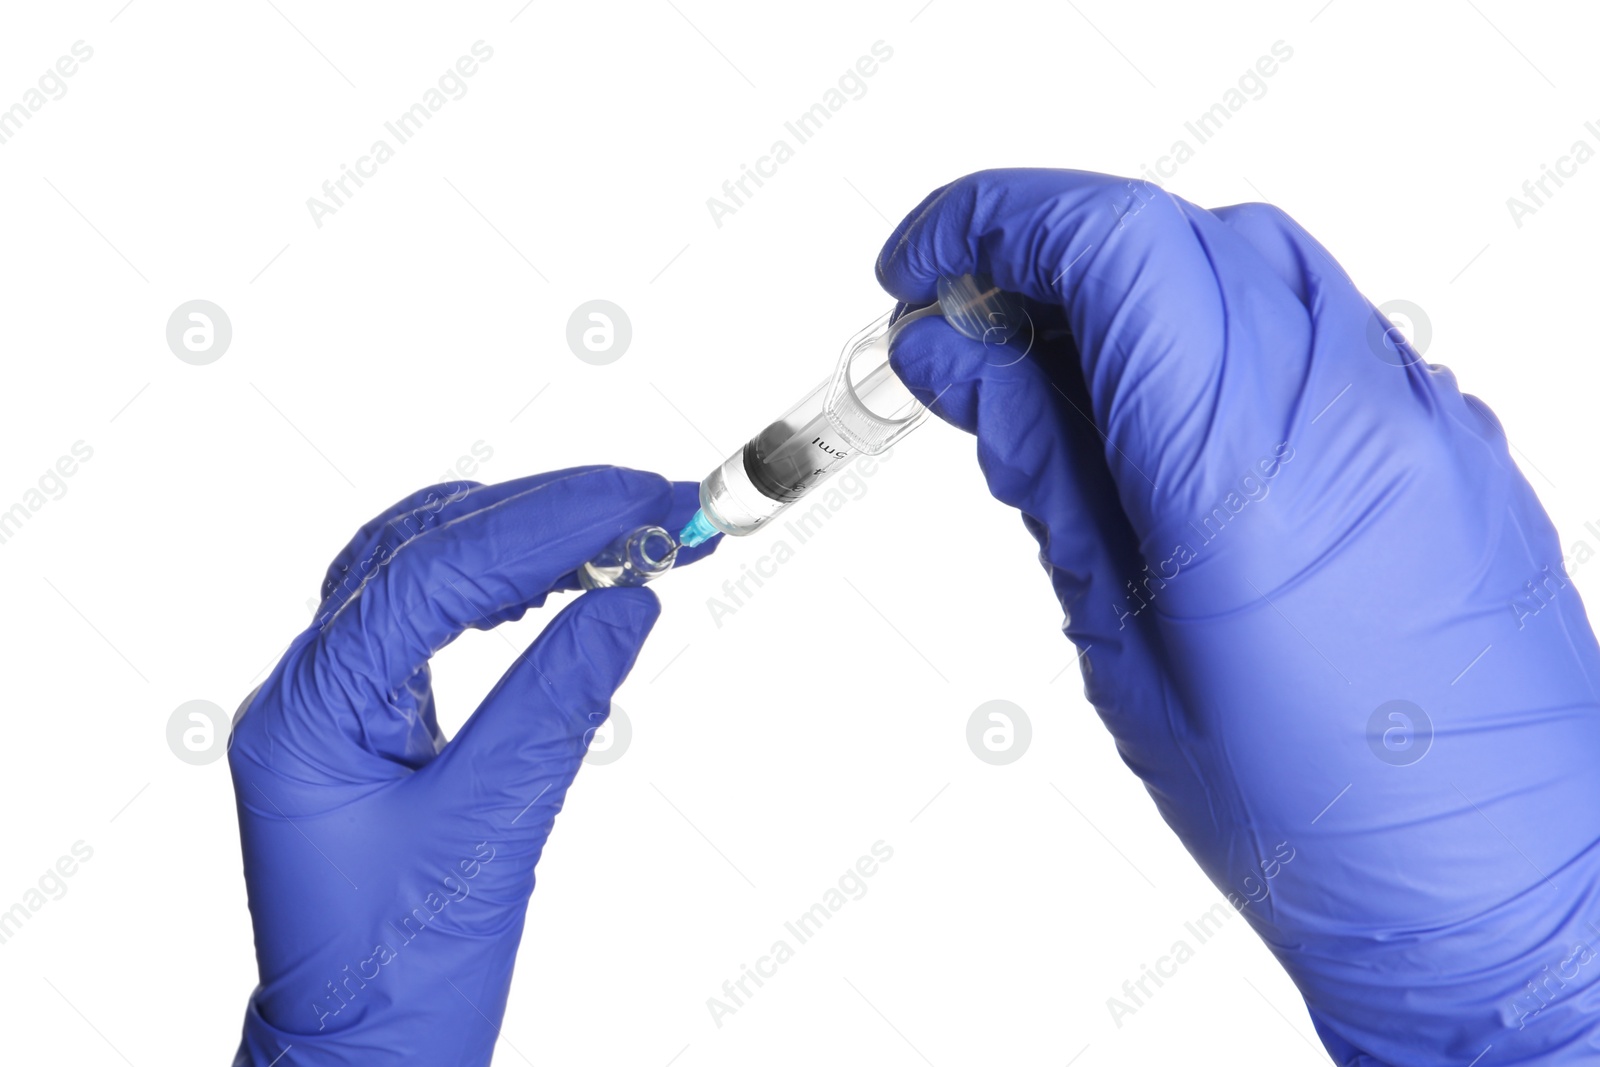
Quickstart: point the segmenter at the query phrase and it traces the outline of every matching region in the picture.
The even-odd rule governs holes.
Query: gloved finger
[[[1383,367],[1416,369],[1429,371],[1428,388],[1443,392],[1444,402],[1453,409],[1454,376],[1445,368],[1426,364],[1412,340],[1358,290],[1354,282],[1323,245],[1282,209],[1267,204],[1249,203],[1211,210],[1229,227],[1250,242],[1265,262],[1306,307],[1323,319],[1365,327],[1364,347]],[[1504,436],[1498,418],[1478,399],[1466,394],[1461,412],[1469,416],[1468,423],[1483,439],[1493,441]],[[1416,391],[1424,380],[1403,374],[1385,373],[1369,364],[1364,379],[1377,375],[1379,389]]]
[[[664,522],[672,499],[669,483],[658,475],[610,466],[556,478],[412,539],[363,585],[357,595],[317,635],[308,659],[318,694],[350,694],[346,704],[358,714],[382,707],[383,701],[437,651],[467,628],[489,628],[495,621],[541,604],[556,582],[595,555],[611,541],[637,526]],[[361,742],[365,726],[340,716],[341,727]]]
[[[890,349],[890,364],[896,375],[915,397],[942,419],[969,433],[976,433],[975,386],[987,368],[1004,369],[1024,363],[1038,371],[1040,385],[1083,380],[1078,367],[1076,349],[1060,308],[1028,302],[1023,309],[1023,322],[1016,337],[1000,343],[987,339],[966,345],[956,344],[954,338],[965,337],[939,315],[917,320],[898,330]],[[897,314],[908,306],[902,303],[896,306]]]
[[[369,574],[384,563],[400,546],[425,530],[442,524],[461,511],[459,504],[472,490],[481,488],[481,482],[461,481],[431,485],[415,491],[386,508],[362,526],[328,565],[320,592],[326,612],[330,596],[335,599],[334,609],[356,591]]]
[[[318,618],[330,615],[358,589],[365,578],[384,564],[400,547],[417,535],[559,477],[599,469],[599,464],[528,476],[488,485],[466,480],[442,483],[420,489],[390,506],[362,526],[330,564],[320,592],[323,602]]]
[[[1282,209],[1270,204],[1250,202],[1210,209],[1212,214],[1252,246],[1263,262],[1296,297],[1309,310],[1317,299],[1359,309],[1365,302],[1344,270],[1323,246]]]
[[[1427,366],[1412,340],[1362,294],[1354,282],[1323,245],[1282,209],[1269,204],[1247,203],[1211,210],[1214,215],[1247,240],[1306,308],[1325,319],[1365,325],[1365,348],[1381,363],[1390,367],[1425,367],[1454,385],[1453,376],[1444,368]],[[1480,436],[1490,441],[1504,435],[1497,418],[1477,399],[1467,395],[1466,402]],[[1387,374],[1389,386],[1404,384],[1405,375]]]
[[[916,303],[934,299],[939,277],[986,273],[1002,288],[1064,309],[1107,459],[1129,517],[1143,537],[1177,515],[1188,516],[1285,434],[1297,415],[1311,344],[1310,315],[1250,245],[1212,215],[1148,183],[1077,171],[1010,170],[979,172],[937,191],[897,227],[878,258],[878,280],[895,298]],[[917,360],[916,346],[901,339],[901,364]]]
[[[322,600],[316,616],[319,625],[328,621],[358,589],[364,580],[387,562],[399,548],[420,534],[556,478],[598,468],[590,465],[565,471],[549,472],[490,485],[464,480],[425,487],[396,502],[362,526],[330,564],[321,591]],[[424,664],[389,696],[388,711],[380,728],[367,739],[375,751],[414,770],[433,758],[445,739],[438,725],[429,666]]]
[[[1021,511],[1041,547],[1040,559],[1068,616],[1065,632],[1082,648],[1093,644],[1108,649],[1123,638],[1123,582],[1135,578],[1142,566],[1136,537],[1123,510],[1105,457],[1099,432],[1088,412],[1088,394],[1075,368],[1052,374],[1044,361],[1029,359],[1006,363],[995,359],[995,347],[965,337],[935,316],[906,326],[891,353],[891,364],[915,395],[931,400],[940,416],[978,437],[978,461],[992,496]],[[904,360],[902,344],[917,353],[913,360]]]
[[[519,840],[543,841],[597,729],[607,720],[614,692],[627,675],[661,610],[654,592],[642,587],[593,590],[583,594],[561,611],[509,670],[426,772],[424,788],[444,790],[453,797],[472,797],[471,804],[456,804],[464,818]]]
[[[936,316],[906,326],[891,351],[891,364],[916,395],[929,399],[943,384],[934,409],[943,417],[977,436],[978,463],[993,497],[1019,510],[1040,548],[1039,559],[1065,612],[1063,629],[1079,652],[1076,665],[1084,680],[1085,693],[1113,735],[1125,760],[1146,779],[1171,783],[1190,779],[1188,722],[1169,714],[1173,701],[1155,607],[1170,601],[1171,545],[1143,545],[1120,504],[1118,488],[1104,457],[1105,443],[1091,417],[1087,387],[1071,356],[1071,342],[1055,337],[1047,308],[1035,336],[1046,346],[1039,359],[1007,360],[991,345],[968,339]],[[902,363],[901,343],[916,351],[916,358]]]

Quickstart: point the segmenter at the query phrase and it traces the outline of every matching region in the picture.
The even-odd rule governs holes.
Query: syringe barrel
[[[819,384],[786,414],[776,420],[729,457],[700,484],[700,506],[714,526],[726,533],[743,536],[756,530],[850,459],[852,454],[826,416],[823,407],[832,379]]]
[[[785,414],[762,430],[701,483],[700,506],[714,526],[726,533],[742,535],[755,531],[859,454],[879,454],[920,421],[926,412],[894,374],[889,363],[890,314],[868,325],[846,343],[835,373],[811,390]],[[925,310],[937,313],[937,304]]]
[[[880,454],[922,421],[927,412],[893,372],[889,360],[890,343],[899,329],[918,318],[941,313],[963,334],[986,343],[1005,343],[1015,332],[1021,313],[1005,293],[978,279],[967,277],[940,282],[939,302],[904,313],[897,320],[889,313],[865,327],[846,343],[834,373],[722,463],[700,484],[700,508],[714,528],[737,537],[753,533],[859,454]]]

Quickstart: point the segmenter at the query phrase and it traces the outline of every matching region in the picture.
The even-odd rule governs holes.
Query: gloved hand
[[[643,587],[584,592],[554,618],[447,744],[439,730],[430,685],[428,658],[467,628],[487,629],[543,603],[551,590],[577,588],[574,571],[622,533],[651,522],[676,530],[696,509],[696,486],[622,468],[589,466],[488,486],[460,482],[421,490],[364,526],[329,569],[317,620],[295,640],[237,720],[230,749],[260,980],[249,1007],[235,1067],[267,1067],[293,1046],[286,1062],[306,1067],[373,1067],[384,1064],[481,1065],[489,1063],[504,1010],[536,864],[580,762],[660,610],[654,593]],[[707,553],[710,544],[678,553],[679,566]]]
[[[1253,203],[1208,212],[1146,183],[1074,171],[1012,170],[977,173],[934,192],[894,231],[877,262],[880,283],[901,302],[931,301],[938,277],[980,273],[1031,301],[1033,350],[969,342],[936,316],[907,327],[894,351],[896,372],[945,419],[977,435],[978,460],[993,495],[1023,512],[1082,657],[1087,695],[1166,821],[1296,981],[1326,1047],[1340,1065],[1565,1064],[1600,1060],[1600,656],[1551,523],[1510,457],[1500,423],[1443,368],[1423,364],[1314,239],[1278,209]]]

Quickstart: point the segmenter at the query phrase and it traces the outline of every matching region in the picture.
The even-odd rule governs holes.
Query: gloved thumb
[[[1066,632],[1080,648],[1127,644],[1123,584],[1141,572],[1138,540],[1121,506],[1118,489],[1105,458],[1105,444],[1090,416],[1088,392],[1075,366],[1063,367],[1059,352],[1035,352],[1022,359],[1008,347],[984,344],[961,335],[940,319],[932,318],[905,327],[890,354],[893,368],[908,388],[948,422],[977,436],[979,465],[993,497],[1019,510],[1041,547],[1040,560],[1067,615]]]
[[[494,688],[442,753],[423,773],[438,776],[436,783],[466,817],[504,835],[544,840],[596,731],[606,720],[614,692],[628,674],[661,609],[654,593],[643,587],[595,590],[583,594],[555,617]]]

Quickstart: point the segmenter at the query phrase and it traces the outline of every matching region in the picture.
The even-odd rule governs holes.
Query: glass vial
[[[640,586],[669,571],[675,561],[679,545],[671,533],[660,526],[642,526],[619,538],[578,570],[579,585],[585,589]]]

